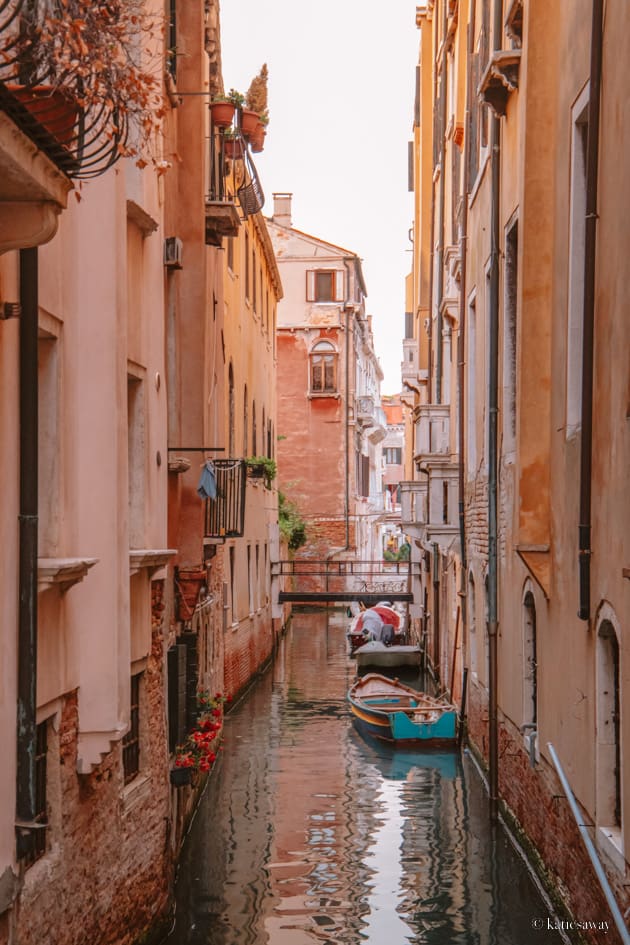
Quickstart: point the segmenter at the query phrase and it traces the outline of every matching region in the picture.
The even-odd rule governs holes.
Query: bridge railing
[[[274,572],[279,578],[283,578],[284,591],[280,597],[285,600],[324,601],[338,601],[386,599],[409,600],[412,589],[412,567],[410,562],[356,561],[316,559],[295,559],[277,562],[274,566]]]

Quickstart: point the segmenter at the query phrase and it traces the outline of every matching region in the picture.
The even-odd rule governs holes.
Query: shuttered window
[[[139,772],[140,748],[140,684],[141,674],[135,674],[131,678],[130,728],[123,740],[123,755],[124,783],[127,784],[137,776]]]
[[[306,293],[307,301],[323,303],[344,301],[344,270],[322,269],[320,270],[309,270],[306,274]]]

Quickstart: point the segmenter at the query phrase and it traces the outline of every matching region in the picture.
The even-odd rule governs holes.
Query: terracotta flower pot
[[[244,149],[243,141],[239,138],[228,138],[227,136],[224,140],[224,153],[225,157],[233,160],[236,159],[240,159],[243,157]]]
[[[246,109],[243,109],[241,113],[240,125],[243,135],[248,138],[255,132],[260,123],[260,118],[258,113],[254,111]]]
[[[14,85],[8,85],[8,89],[15,98],[29,111],[33,118],[47,130],[61,145],[68,147],[74,138],[74,131],[79,115],[79,106],[61,91],[50,86],[38,86],[30,87]]]
[[[263,151],[266,132],[262,123],[259,123],[255,133],[250,136],[250,145],[252,152],[259,153]]]
[[[232,123],[235,111],[235,105],[228,101],[219,101],[210,103],[211,114],[214,125],[219,128],[228,128]]]

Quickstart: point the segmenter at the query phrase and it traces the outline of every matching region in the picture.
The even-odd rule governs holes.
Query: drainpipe
[[[592,442],[594,327],[596,259],[598,171],[599,157],[600,96],[601,80],[603,33],[603,0],[593,0],[590,69],[589,117],[587,140],[585,246],[585,256],[583,306],[583,334],[581,408],[580,500],[579,541],[579,606],[578,615],[581,620],[588,621],[590,617],[591,510]]]
[[[491,129],[491,251],[489,329],[489,370],[488,393],[489,416],[488,455],[489,472],[488,477],[488,667],[489,729],[489,799],[491,820],[495,823],[498,817],[498,715],[497,692],[498,579],[497,556],[498,530],[497,486],[498,432],[498,367],[500,214],[500,118],[493,114]],[[502,37],[502,0],[494,0],[493,49],[500,49]]]
[[[349,508],[350,498],[349,478],[350,474],[349,448],[350,400],[350,342],[351,338],[350,321],[354,314],[354,309],[349,294],[351,281],[350,277],[349,260],[345,257],[343,261],[346,272],[346,300],[344,304],[344,311],[346,320],[345,329],[345,398],[346,402],[345,409],[345,491],[344,499],[345,513],[345,551],[350,550]]]
[[[438,544],[434,541],[433,546],[433,563],[432,567],[433,573],[433,656],[434,680],[439,683],[441,675],[440,628],[440,575],[439,571],[440,559]]]
[[[35,780],[37,668],[37,567],[38,543],[38,248],[20,250],[20,297],[22,312],[20,323],[20,369],[19,392],[20,418],[20,477],[18,653],[17,742],[16,823],[17,827],[17,856],[22,859],[30,849],[31,829],[36,813]]]
[[[465,421],[466,417],[465,386],[465,369],[466,357],[465,344],[467,305],[466,291],[467,281],[468,202],[471,116],[470,101],[472,90],[472,64],[475,18],[475,2],[471,0],[469,7],[467,81],[466,103],[464,122],[464,164],[462,194],[462,213],[460,225],[460,286],[458,352],[458,414],[459,418],[458,439],[458,505],[461,561],[460,596],[462,627],[462,637],[464,648],[464,670],[468,665],[467,608],[467,558],[465,516]],[[462,713],[464,700],[462,695]]]
[[[444,229],[446,176],[445,171],[446,149],[447,89],[447,61],[446,46],[448,23],[448,13],[446,1],[443,5],[442,41],[443,45],[442,70],[440,89],[440,192],[438,208],[438,235],[437,282],[436,303],[437,307],[436,330],[436,403],[442,404],[443,341],[442,335],[443,329],[443,316],[442,309],[444,278],[443,266],[444,262]]]

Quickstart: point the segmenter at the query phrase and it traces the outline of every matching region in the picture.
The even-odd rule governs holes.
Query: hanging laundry
[[[203,499],[216,499],[217,492],[216,483],[216,476],[214,466],[211,460],[207,460],[203,466],[200,479],[197,489],[198,495]]]

